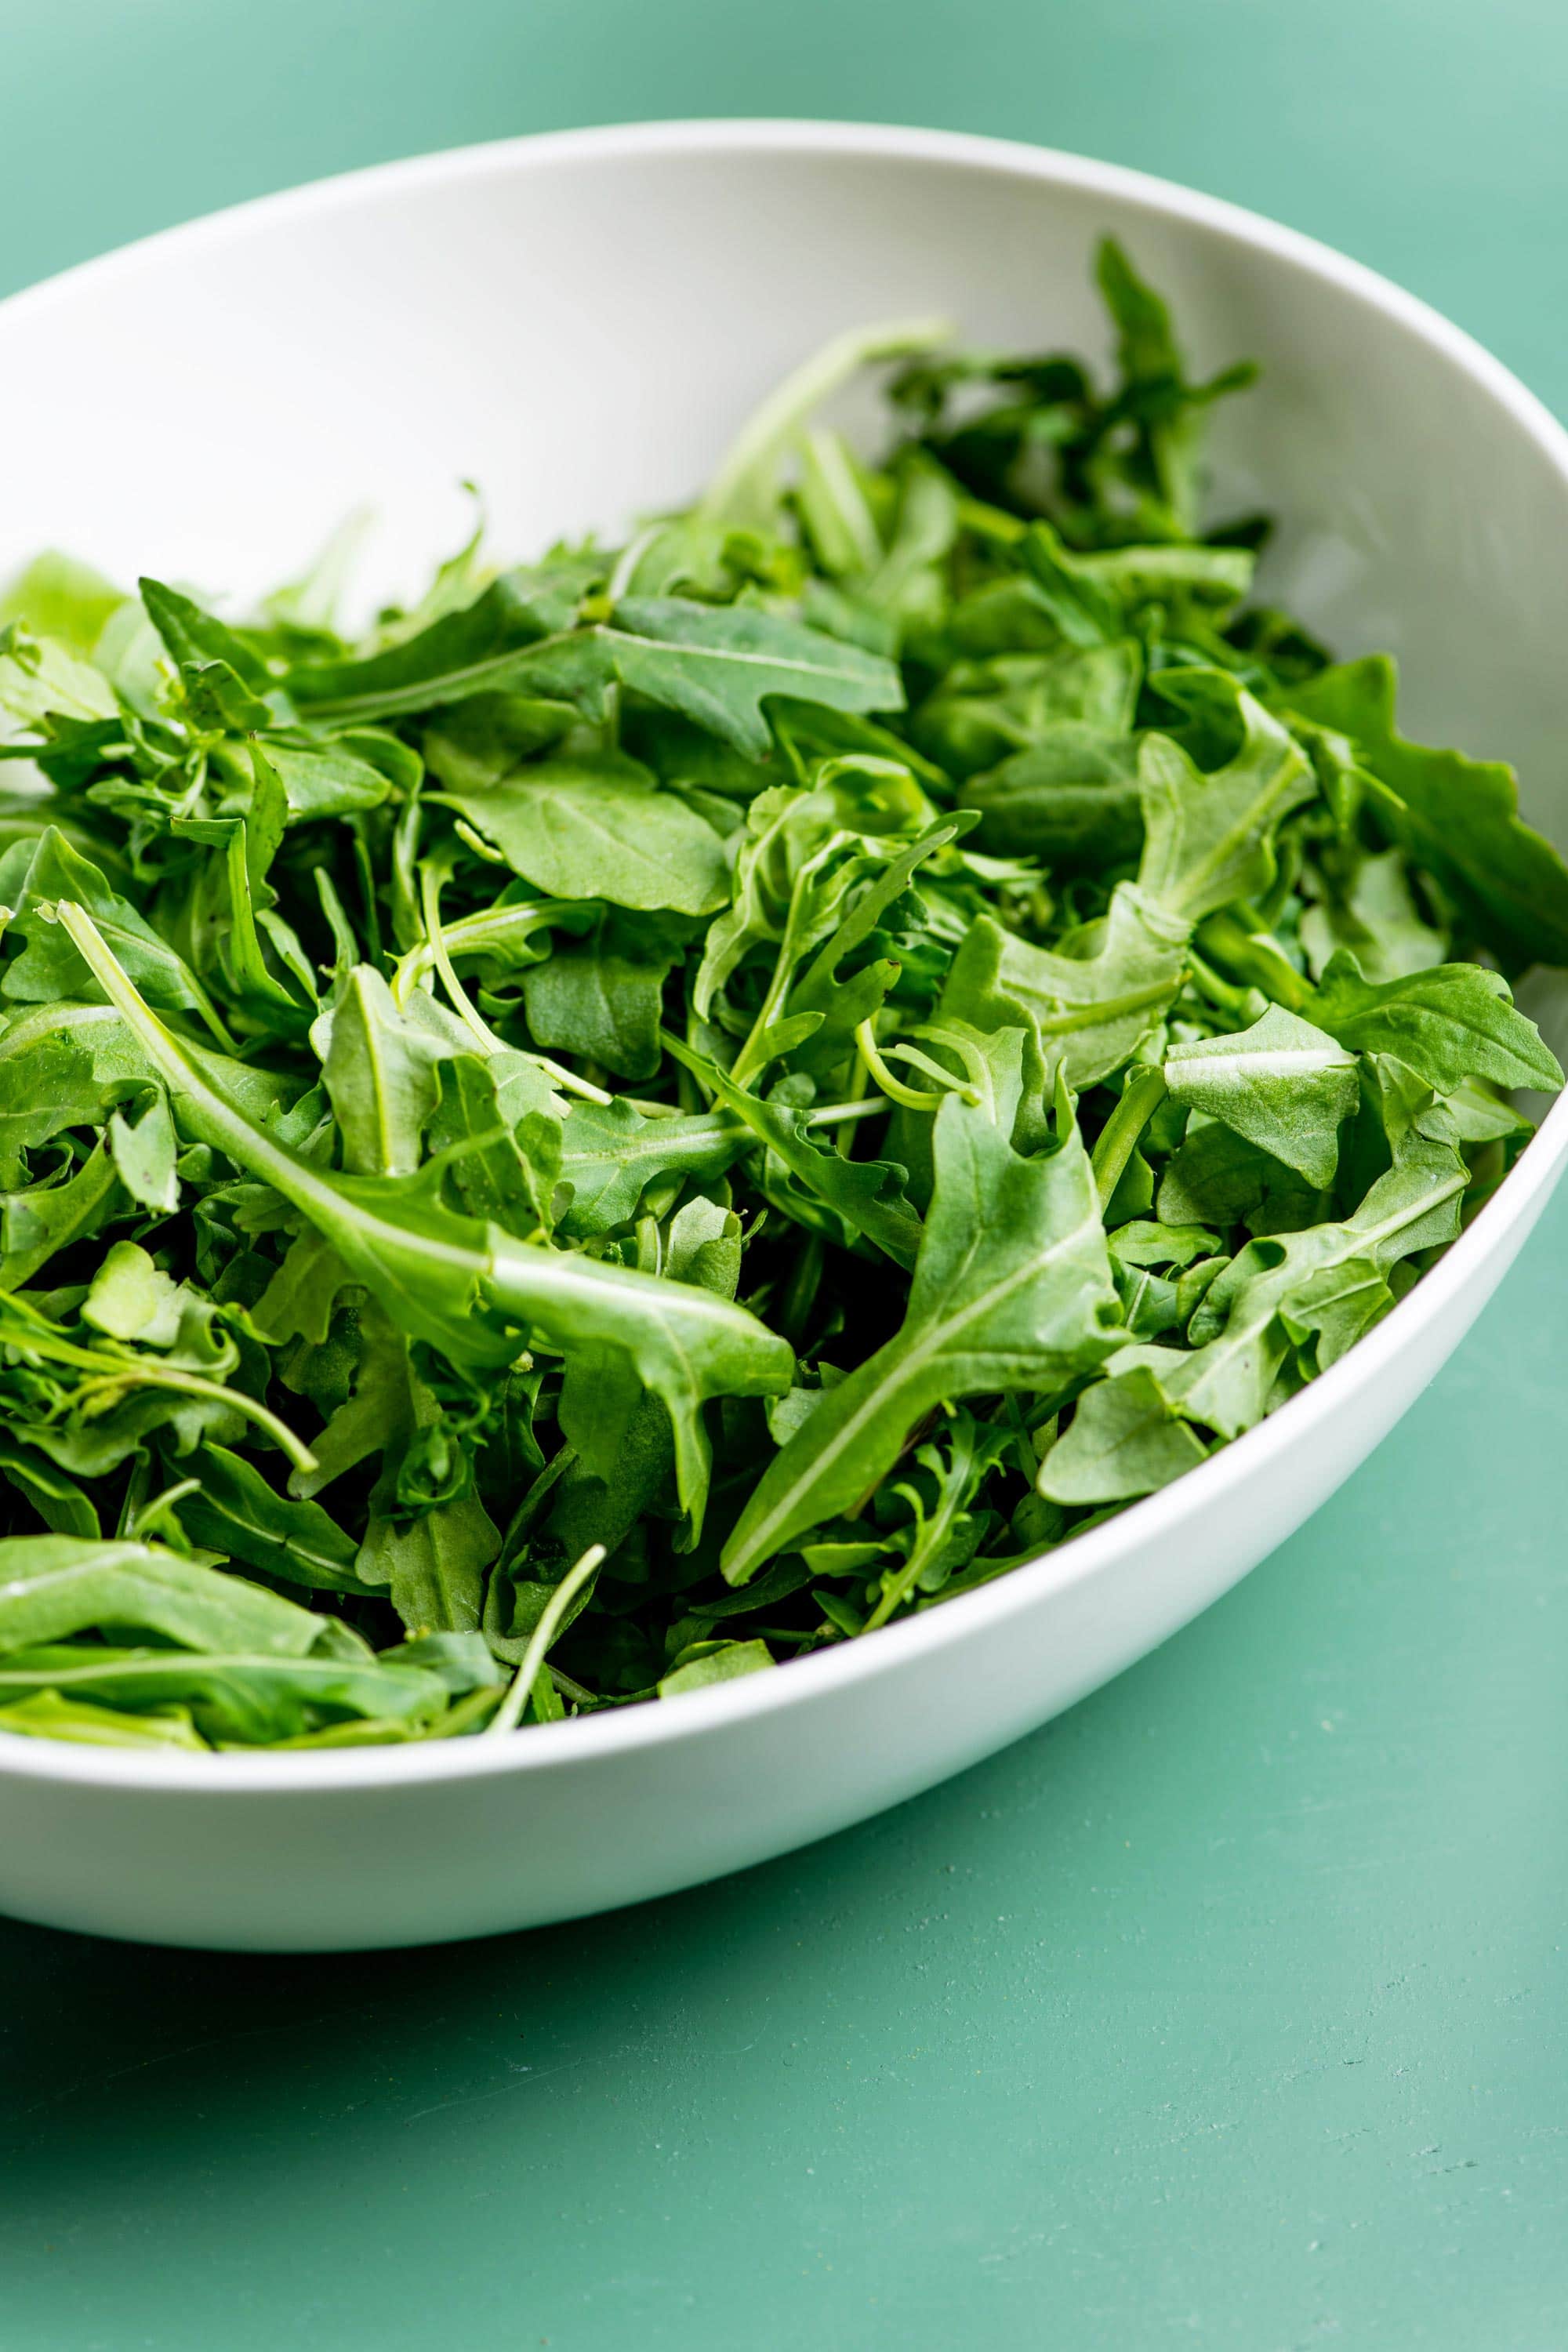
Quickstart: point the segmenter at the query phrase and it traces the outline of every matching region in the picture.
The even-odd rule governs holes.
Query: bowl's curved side
[[[853,1681],[790,1672],[792,1703],[761,1709],[721,1688],[660,1713],[665,1737],[629,1747],[552,1739],[553,1757],[535,1770],[300,1782],[285,1769],[264,1780],[153,1787],[65,1775],[0,1783],[0,1906],[23,1918],[137,1940],[246,1950],[357,1949],[475,1937],[577,1916],[668,1893],[783,1853],[917,1794],[1037,1727],[1142,1656],[1216,1600],[1328,1497],[1395,1422],[1443,1362],[1499,1281],[1533,1219],[1521,1220],[1371,1384],[1342,1392],[1313,1427],[1235,1465],[1226,1490],[1151,1539],[1130,1543],[999,1618],[952,1607],[943,1635]]]
[[[1250,411],[1233,404],[1218,443],[1223,493],[1242,502],[1265,490],[1282,513],[1281,575],[1309,617],[1349,643],[1392,642],[1405,655],[1417,724],[1530,761],[1558,795],[1533,814],[1568,838],[1568,785],[1543,755],[1562,731],[1553,662],[1568,625],[1568,576],[1554,560],[1568,518],[1568,441],[1507,373],[1410,299],[1287,232],[1137,175],[991,142],[836,126],[689,125],[524,142],[328,183],[154,241],[0,309],[0,429],[34,458],[5,527],[0,562],[59,538],[120,572],[147,565],[246,587],[296,563],[313,532],[363,487],[398,503],[390,566],[439,553],[455,478],[478,471],[493,489],[499,540],[510,546],[690,490],[753,395],[816,339],[867,315],[947,309],[979,340],[1101,344],[1085,268],[1096,235],[1114,228],[1171,291],[1204,364],[1256,351],[1268,373]],[[1429,1379],[1507,1267],[1568,1153],[1568,1107],[1557,1109],[1495,1202],[1391,1319],[1301,1398],[1184,1480],[1037,1566],[860,1644],[681,1702],[531,1731],[522,1740],[310,1757],[146,1758],[6,1740],[0,1754],[0,1902],[24,1916],[157,1940],[278,1949],[387,1944],[489,1931],[633,1900],[778,1853],[929,1785],[1068,1705],[1201,1610],[1318,1505]],[[210,346],[161,364],[168,317],[207,319]],[[127,361],[105,404],[100,354]]]

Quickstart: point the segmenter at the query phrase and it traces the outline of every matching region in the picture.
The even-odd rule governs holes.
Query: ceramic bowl
[[[567,133],[438,155],[299,190],[153,238],[0,305],[0,575],[43,544],[67,547],[122,579],[142,571],[245,593],[300,570],[329,523],[363,502],[381,511],[372,585],[405,589],[467,530],[459,479],[484,484],[495,546],[526,557],[559,530],[609,527],[694,492],[752,403],[820,341],[866,320],[942,312],[981,344],[1104,351],[1089,268],[1095,239],[1112,230],[1169,297],[1201,367],[1255,355],[1262,385],[1218,413],[1215,504],[1270,509],[1281,521],[1268,584],[1336,647],[1397,652],[1412,731],[1519,762],[1527,814],[1568,842],[1562,647],[1568,638],[1568,436],[1500,364],[1418,302],[1346,259],[1254,215],[1133,173],[1026,147],[910,131],[792,123],[695,123]],[[1301,1523],[1375,1444],[1451,1351],[1527,1236],[1568,1153],[1566,1100],[1468,1231],[1384,1324],[1299,1399],[1178,1483],[1029,1568],[862,1642],[688,1698],[485,1740],[308,1755],[144,1755],[0,1737],[0,1906],[32,1920],[153,1941],[247,1948],[346,1948],[473,1936],[637,1901],[777,1854],[910,1796],[1044,1722],[1191,1620]]]

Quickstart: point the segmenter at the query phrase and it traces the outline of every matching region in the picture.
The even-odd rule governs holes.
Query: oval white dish
[[[526,557],[558,530],[606,526],[695,490],[753,399],[829,333],[874,317],[938,311],[981,343],[1100,349],[1088,260],[1110,229],[1171,297],[1200,364],[1259,358],[1261,389],[1223,411],[1215,452],[1221,504],[1278,513],[1277,592],[1342,651],[1391,646],[1403,659],[1407,722],[1423,737],[1516,760],[1532,820],[1568,840],[1560,648],[1568,634],[1568,436],[1505,369],[1423,305],[1324,247],[1232,207],[1126,171],[1021,146],[917,131],[767,122],[655,125],[524,140],[400,163],[263,201],[147,241],[0,305],[0,443],[10,451],[0,573],[51,543],[127,577],[144,570],[245,592],[299,568],[327,522],[364,500],[380,509],[376,588],[405,586],[458,537],[462,477],[484,484],[495,545]],[[1030,1568],[858,1643],[685,1698],[489,1740],[306,1755],[152,1756],[0,1738],[0,1906],[46,1923],[157,1941],[254,1949],[353,1948],[484,1934],[636,1901],[776,1854],[914,1793],[1047,1720],[1184,1623],[1288,1535],[1359,1463],[1443,1362],[1524,1241],[1568,1155],[1566,1100],[1469,1231],[1387,1321],[1299,1399],[1188,1476]]]

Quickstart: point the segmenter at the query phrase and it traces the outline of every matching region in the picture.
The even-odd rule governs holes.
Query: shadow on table
[[[942,1919],[961,1884],[985,1871],[988,1824],[1001,1836],[1021,1801],[1039,1813],[1030,1833],[1034,1886],[1010,1895],[1047,1902],[1055,1820],[1083,1826],[1082,1794],[1056,1785],[1049,1751],[1065,1727],[1057,1724],[913,1803],[789,1857],[628,1911],[479,1941],[405,1950],[295,1956],[217,1954],[115,1943],[0,1920],[0,2170],[8,2214],[52,2207],[81,2149],[103,2170],[121,2142],[125,2163],[174,2180],[184,2165],[200,2168],[208,2130],[246,2149],[247,2165],[295,2160],[300,2132],[416,2130],[466,2106],[488,2130],[500,2123],[482,2109],[514,2102],[520,2135],[547,2081],[557,2095],[676,2077],[697,2053],[728,2061],[801,2034],[803,1979],[830,2008],[846,1974],[870,1984],[880,1980],[875,1946]],[[1125,1681],[1064,1719],[1081,1733],[1091,1712],[1125,1705]]]

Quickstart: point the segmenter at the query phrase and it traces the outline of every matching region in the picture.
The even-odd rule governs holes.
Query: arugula
[[[331,620],[346,539],[314,574],[235,617],[155,579],[131,596],[61,556],[40,558],[0,601],[0,1732],[192,1752],[468,1737],[733,1681],[969,1591],[1175,1478],[1287,1402],[1386,1315],[1504,1180],[1531,1130],[1511,1097],[1563,1079],[1510,985],[1531,961],[1568,961],[1568,867],[1520,818],[1510,771],[1400,735],[1390,662],[1332,663],[1302,628],[1248,604],[1260,522],[1205,529],[1202,425],[1250,371],[1193,377],[1163,301],[1109,243],[1097,265],[1117,360],[1109,383],[1072,357],[956,352],[929,321],[841,336],[765,403],[698,503],[611,549],[591,541],[500,571],[475,530],[415,604],[350,639]],[[890,446],[868,459],[816,412],[864,366],[890,369]]]

